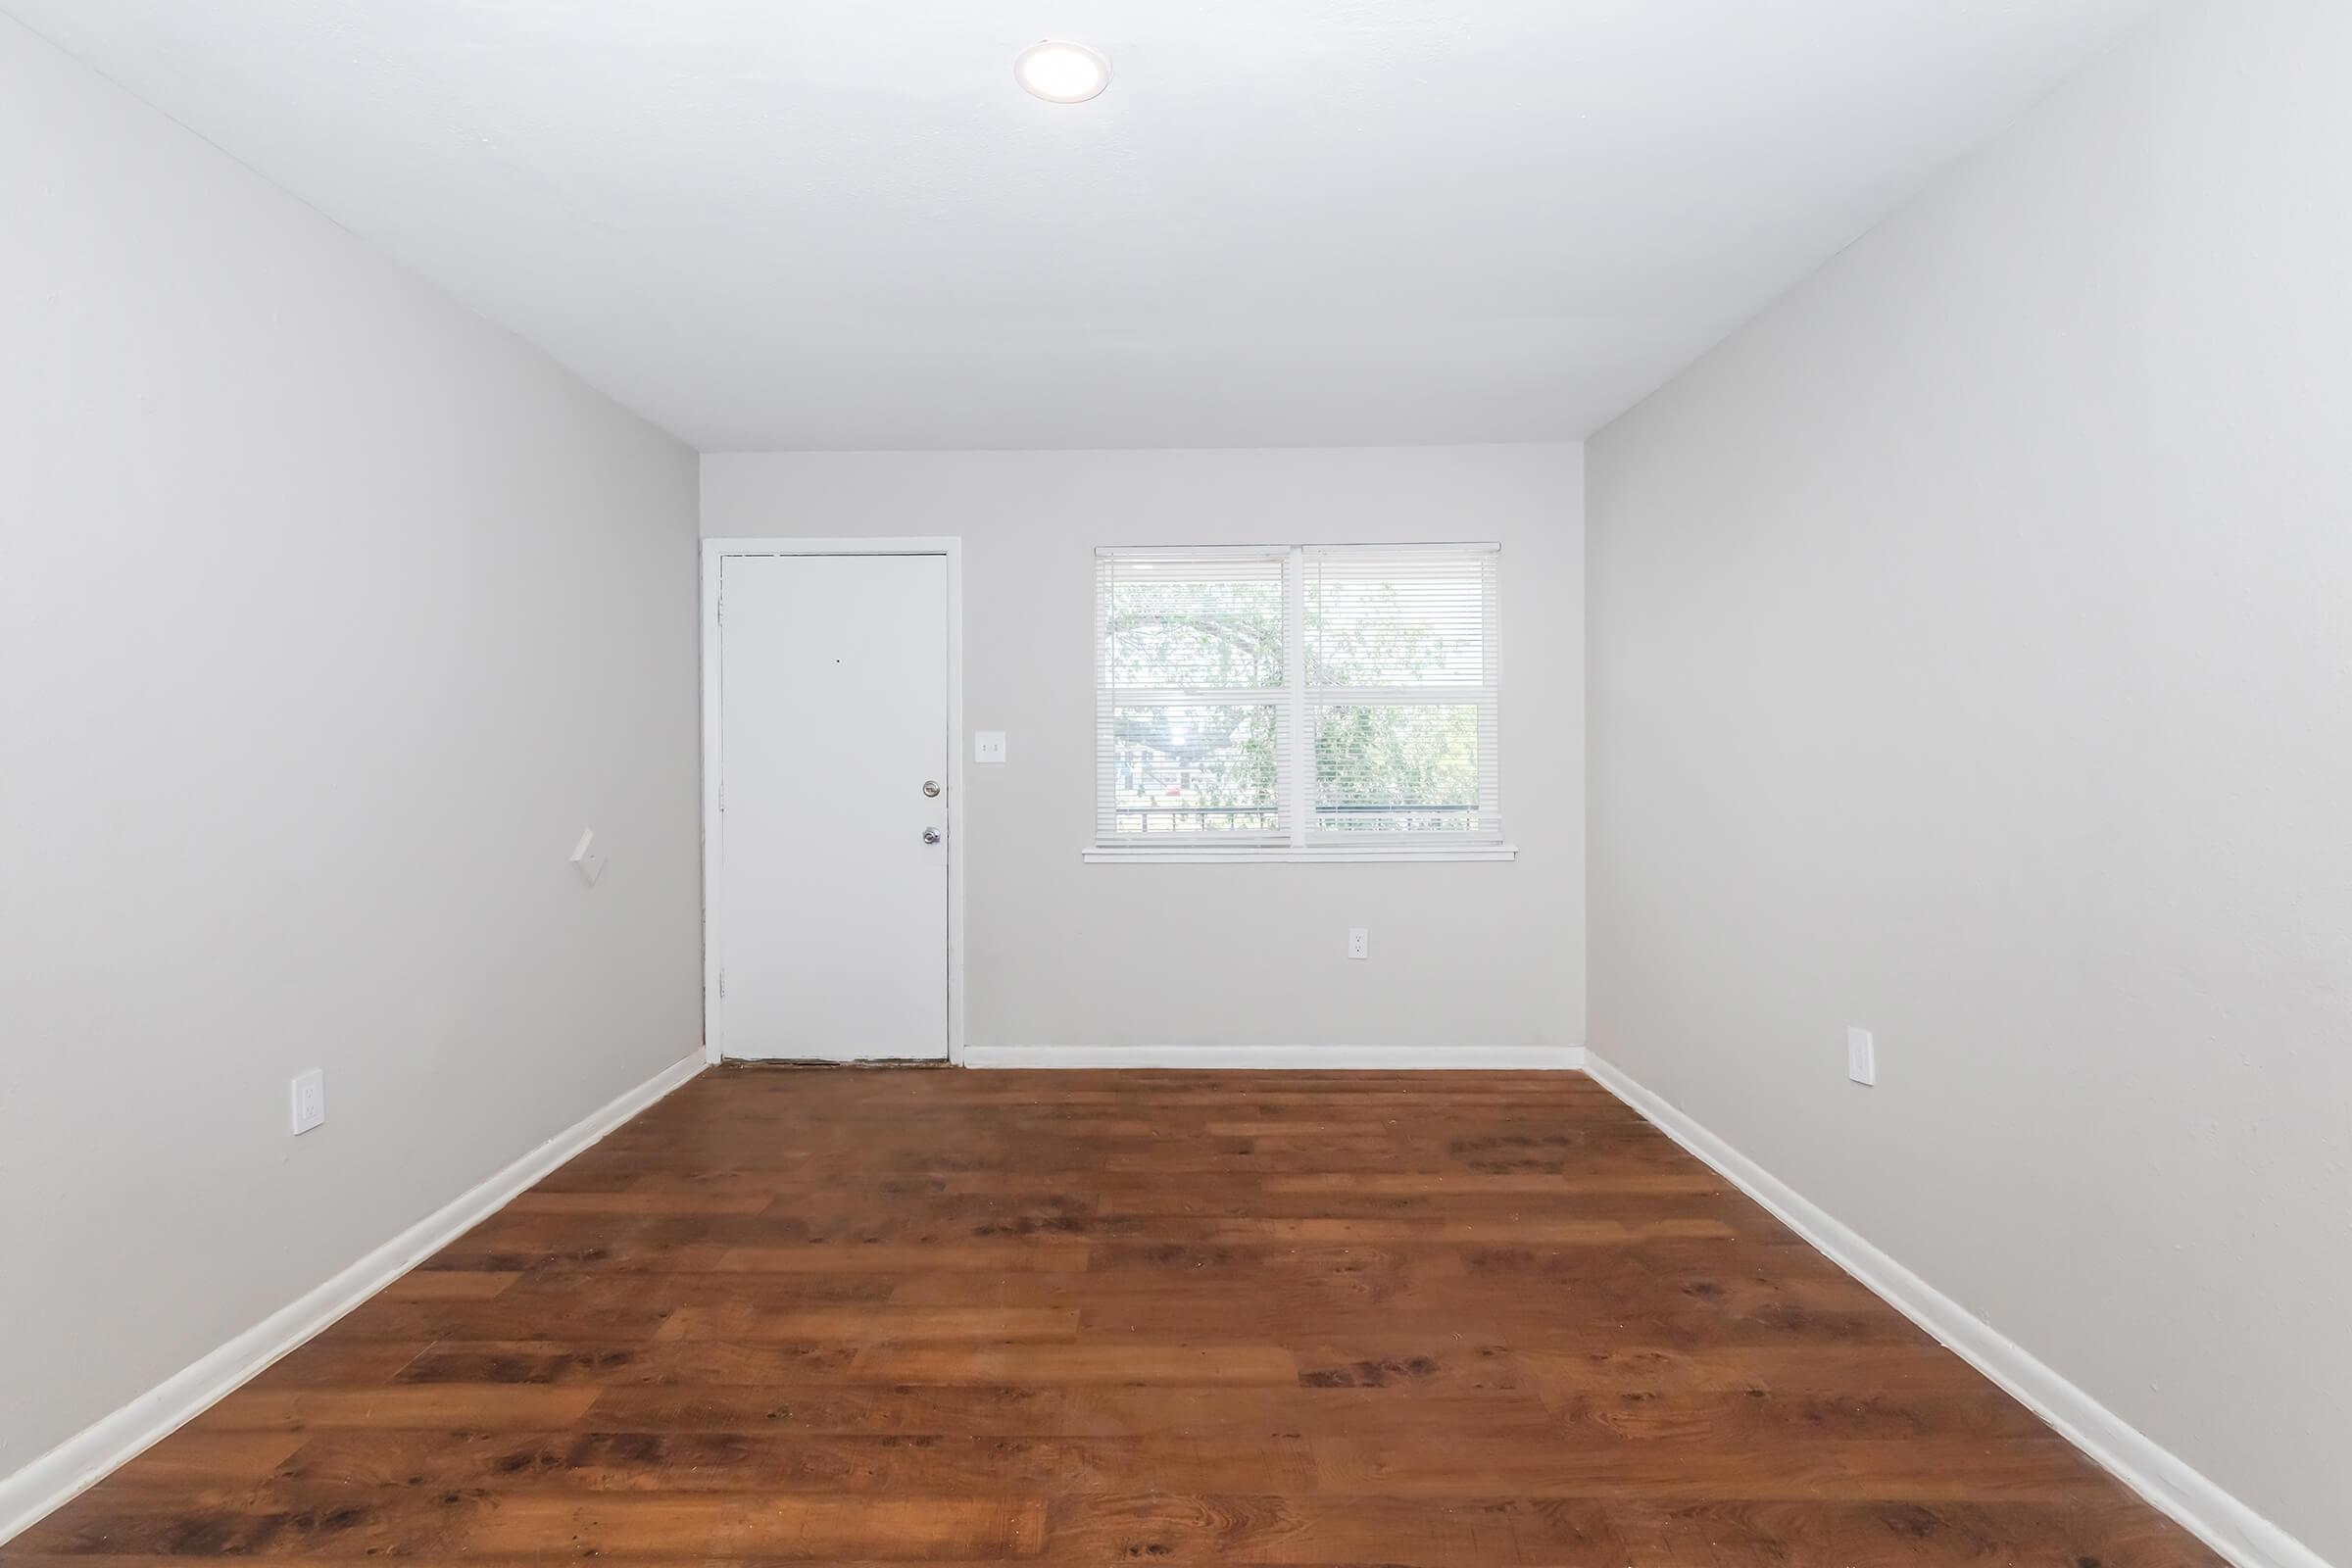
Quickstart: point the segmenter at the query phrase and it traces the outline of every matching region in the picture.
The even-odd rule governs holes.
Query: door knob
[[[934,845],[940,842],[941,836],[937,829],[931,828],[925,828],[921,838],[926,845]]]
[[[926,780],[922,786],[922,793],[929,798],[937,798],[941,792],[941,786],[937,780]]]

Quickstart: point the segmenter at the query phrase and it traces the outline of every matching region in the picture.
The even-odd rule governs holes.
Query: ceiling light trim
[[[1017,56],[1013,66],[1016,81],[1033,96],[1050,103],[1068,105],[1086,102],[1100,95],[1107,86],[1111,73],[1110,59],[1100,51],[1070,41],[1048,38],[1030,45]]]

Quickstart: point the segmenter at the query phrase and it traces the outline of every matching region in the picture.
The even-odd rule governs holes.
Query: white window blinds
[[[1494,844],[1501,841],[1494,545],[1103,550],[1097,555],[1098,845],[1167,850]]]
[[[1098,840],[1210,838],[1222,844],[1290,842],[1283,763],[1291,715],[1286,651],[1288,550],[1258,549],[1181,552],[1112,552],[1098,556]]]
[[[1315,835],[1391,834],[1499,837],[1498,710],[1493,607],[1496,554],[1493,549],[1327,547],[1303,550],[1307,718],[1314,749],[1313,831]]]

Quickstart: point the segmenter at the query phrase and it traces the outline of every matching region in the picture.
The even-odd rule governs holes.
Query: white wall
[[[0,1478],[212,1349],[699,1044],[693,455],[364,249],[343,231],[3,19],[0,23]],[[287,1135],[288,1076],[323,1066],[330,1120],[299,1141]],[[590,824],[612,856],[602,887],[578,887],[564,858]]]
[[[1467,448],[1036,453],[714,455],[703,459],[703,531],[709,535],[959,535],[965,542],[966,725],[1008,732],[1007,763],[966,767],[967,1041],[974,1046],[1363,1045],[1425,1048],[1432,1062],[1466,1046],[1578,1046],[1582,1019],[1582,461],[1573,445]],[[1093,570],[1099,544],[1498,540],[1503,813],[1522,857],[1511,863],[1209,865],[1082,864],[1093,828]],[[1370,928],[1373,958],[1349,962],[1343,954],[1348,926]]]
[[[2180,6],[1591,444],[1592,1046],[2324,1555],[2352,1563],[2352,8],[2310,0],[2221,0]],[[1878,1029],[1880,1087],[1844,1081],[1844,1026]]]

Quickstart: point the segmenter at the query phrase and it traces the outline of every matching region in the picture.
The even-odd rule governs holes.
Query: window
[[[1496,548],[1491,545],[1106,549],[1097,553],[1098,821],[1092,858],[1509,858],[1499,817],[1494,593]]]

